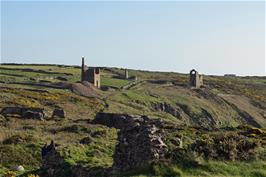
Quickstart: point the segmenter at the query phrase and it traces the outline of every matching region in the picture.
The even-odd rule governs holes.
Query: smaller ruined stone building
[[[199,87],[203,86],[203,75],[201,75],[194,69],[193,68],[190,72],[189,79],[189,87],[192,88],[201,88]]]
[[[129,79],[129,73],[127,69],[125,69],[125,79]]]
[[[87,67],[84,63],[84,57],[82,57],[81,75],[81,82],[86,81],[92,83],[95,87],[100,88],[101,84],[100,83],[100,70],[99,68],[91,67]]]

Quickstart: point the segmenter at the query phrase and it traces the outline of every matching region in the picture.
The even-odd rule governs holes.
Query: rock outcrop
[[[182,110],[180,108],[179,110],[171,106],[170,104],[166,103],[155,103],[157,104],[153,104],[152,106],[154,110],[159,111],[160,111],[168,113],[177,118],[180,119],[182,118],[181,114]]]
[[[32,108],[16,107],[4,107],[0,112],[3,116],[12,116],[16,115],[22,117],[22,118],[26,118],[42,120],[44,118],[45,114],[43,109],[39,108]]]

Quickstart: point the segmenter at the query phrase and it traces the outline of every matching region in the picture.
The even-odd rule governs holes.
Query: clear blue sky
[[[205,74],[214,74],[235,73],[239,75],[265,75],[265,2],[144,2],[27,2],[15,2],[1,1],[1,62],[34,63],[80,64],[82,55],[86,58],[86,64],[96,66],[111,66],[150,70],[181,72],[185,73],[194,68]]]

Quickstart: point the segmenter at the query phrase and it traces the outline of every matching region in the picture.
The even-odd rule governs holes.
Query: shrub
[[[30,166],[34,167],[39,166],[41,161],[39,151],[39,147],[33,147],[27,148],[26,146],[20,145],[0,145],[0,164],[5,165],[14,165],[21,164]]]
[[[4,174],[4,177],[16,177],[16,173],[12,171],[8,171],[8,172]]]
[[[250,176],[257,177],[266,177],[266,171],[264,170],[255,170],[257,171],[252,171],[250,174]]]
[[[31,136],[30,136],[14,135],[8,138],[3,141],[3,144],[17,144],[29,142],[33,142],[34,140],[35,139]]]
[[[28,174],[27,177],[39,177],[39,175],[32,174]]]
[[[258,142],[249,140],[247,137],[241,135],[235,134],[222,135],[216,134],[218,135],[215,135],[209,139],[204,139],[198,140],[194,143],[191,146],[192,150],[196,152],[200,155],[204,157],[206,159],[229,160],[250,160],[256,158],[257,154],[257,149],[260,145]]]

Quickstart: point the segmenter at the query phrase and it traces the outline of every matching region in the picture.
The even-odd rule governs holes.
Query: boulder
[[[65,111],[61,108],[57,108],[55,109],[54,110],[52,116],[52,118],[57,117],[61,118],[65,118]]]
[[[14,166],[12,169],[15,171],[25,171],[24,167],[21,165],[17,165],[19,166]]]

